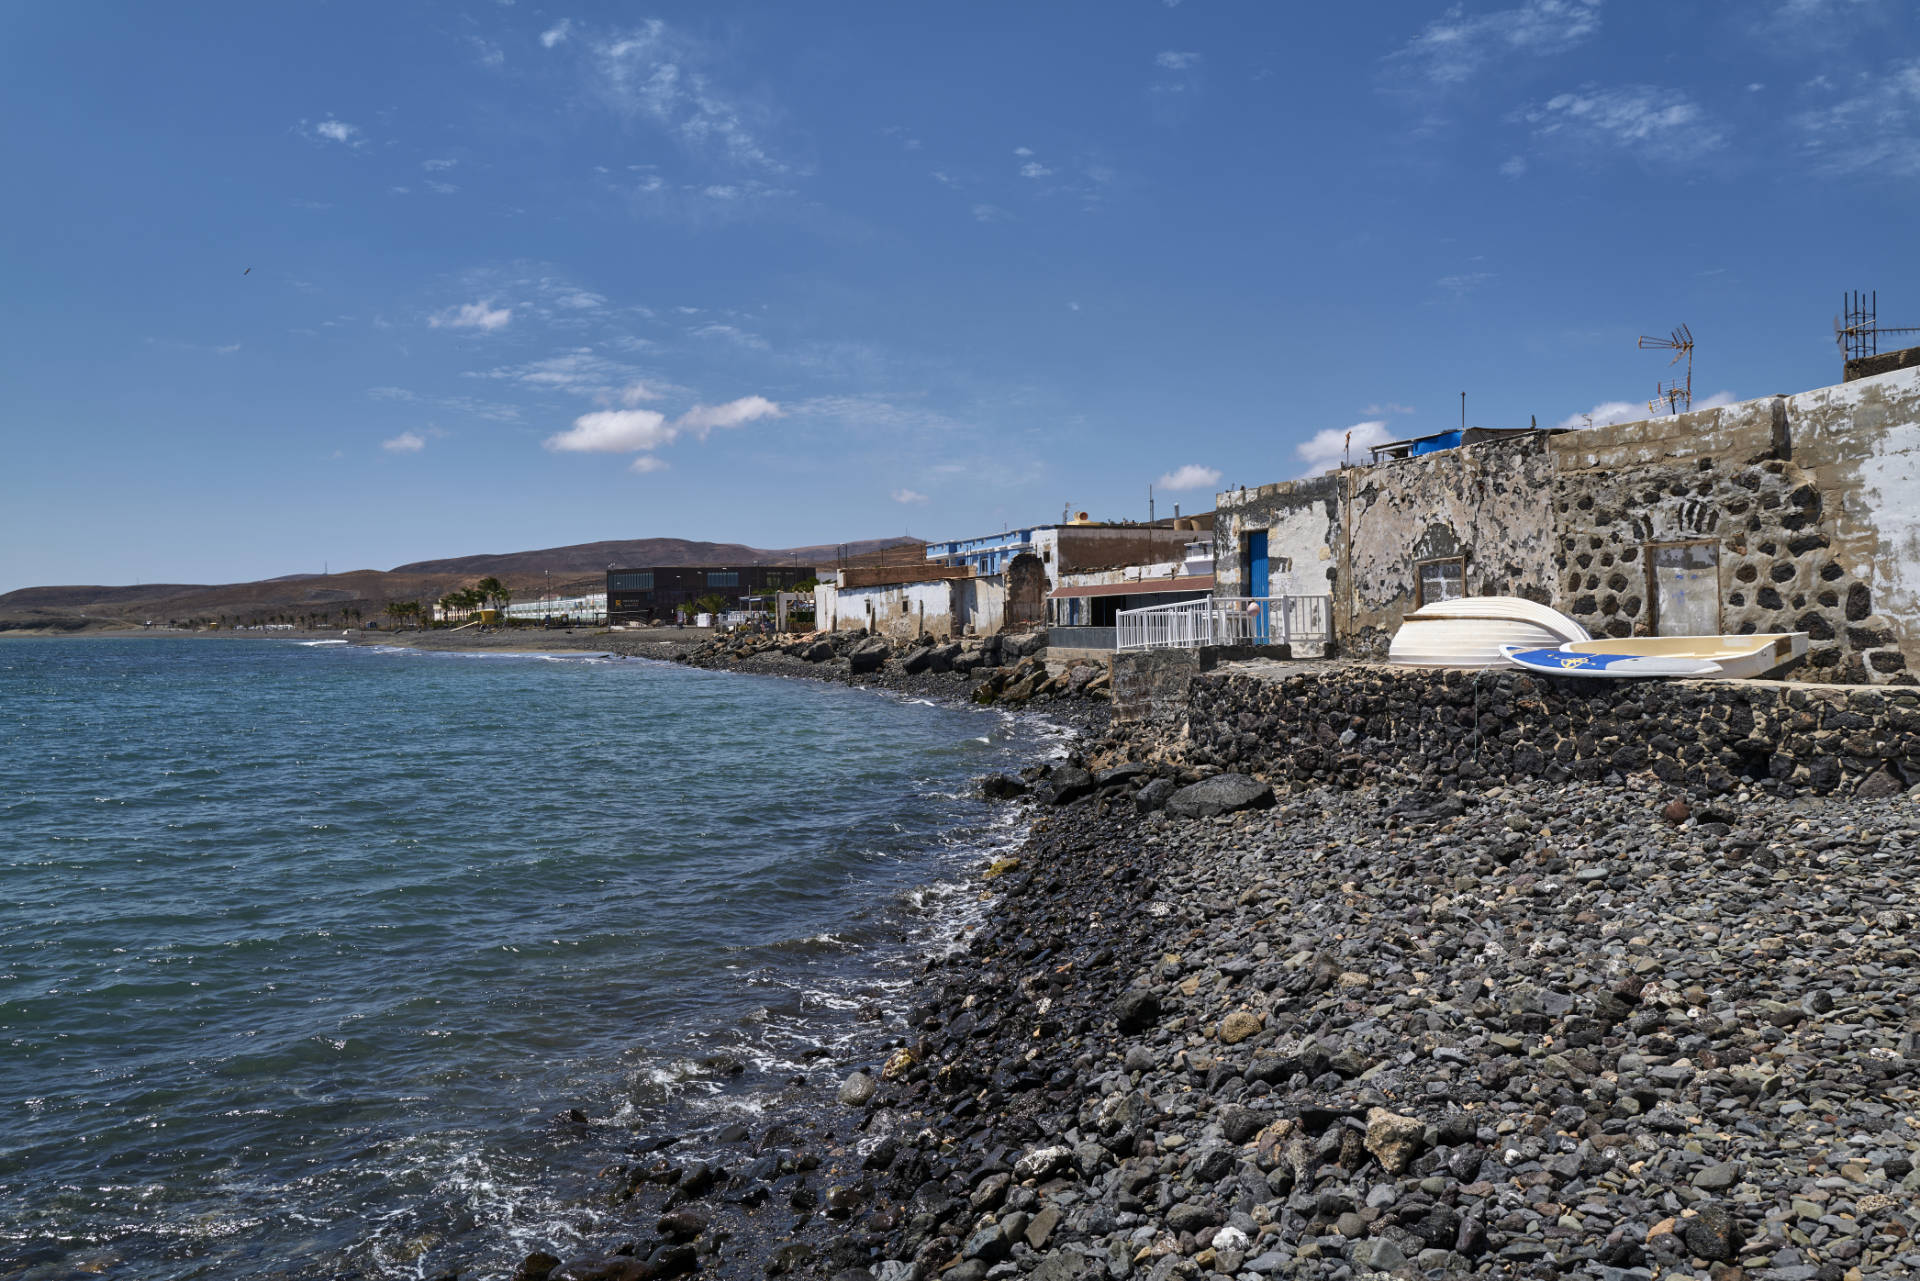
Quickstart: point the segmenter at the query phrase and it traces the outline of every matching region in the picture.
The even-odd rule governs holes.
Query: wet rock
[[[1097,785],[1094,775],[1082,768],[1068,765],[1056,769],[1049,780],[1052,791],[1051,804],[1058,806],[1067,805],[1092,793]]]
[[[1014,799],[1026,795],[1029,789],[1023,781],[1004,774],[992,774],[981,779],[981,794],[988,800],[1005,800]]]
[[[1209,818],[1242,810],[1270,808],[1275,802],[1271,786],[1241,774],[1222,774],[1179,789],[1168,798],[1165,807],[1168,813],[1180,818]]]
[[[514,1274],[513,1281],[548,1281],[549,1276],[562,1262],[557,1256],[541,1251],[533,1251],[525,1257]]]
[[[872,1098],[878,1087],[873,1078],[863,1071],[856,1071],[848,1076],[839,1088],[838,1097],[841,1104],[851,1107],[864,1107]]]

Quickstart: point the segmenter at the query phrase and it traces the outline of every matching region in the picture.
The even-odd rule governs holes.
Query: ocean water
[[[0,641],[0,1277],[427,1277],[593,1239],[592,1168],[636,1134],[695,1132],[755,1114],[793,1076],[829,1079],[835,1046],[870,1033],[920,954],[950,938],[969,905],[958,878],[1017,835],[1009,815],[970,797],[969,780],[1052,751],[1044,726],[867,691],[604,657],[435,654],[288,641],[147,639]],[[576,1105],[594,1118],[584,1133],[550,1119]]]

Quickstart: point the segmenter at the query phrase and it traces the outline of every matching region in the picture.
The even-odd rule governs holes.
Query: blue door
[[[1267,639],[1267,612],[1264,602],[1269,593],[1268,535],[1265,530],[1247,534],[1247,594],[1261,602],[1253,621],[1253,636],[1256,643],[1265,643]]]

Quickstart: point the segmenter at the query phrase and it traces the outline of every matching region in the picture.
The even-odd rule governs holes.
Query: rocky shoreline
[[[1029,809],[1028,839],[980,871],[981,913],[923,965],[908,1001],[883,1013],[861,1057],[789,1084],[753,1128],[637,1136],[604,1172],[601,1195],[628,1227],[592,1254],[528,1256],[514,1281],[793,1276],[852,1281],[1449,1277],[1839,1281],[1920,1274],[1920,1003],[1920,809],[1902,795],[1841,800],[1746,784],[1692,790],[1644,771],[1610,781],[1419,777],[1389,767],[1324,784],[1231,775],[1165,728],[1106,725],[1106,706],[1046,677],[1024,701],[1081,729],[1068,761],[981,781],[986,794]],[[854,640],[817,659],[754,643],[677,651],[695,666],[865,682],[911,696],[1000,699],[1027,655],[962,671],[904,670],[921,645],[855,673]]]
[[[1916,1104],[1916,814],[1905,799],[1840,804],[1743,792],[1688,801],[1644,775],[1624,787],[1528,782],[1474,792],[1310,789],[1278,803],[1263,785],[1223,776],[1198,789],[1216,803],[1191,803],[1204,769],[1145,763],[1000,783],[1038,811],[1026,846],[982,873],[992,905],[961,951],[928,960],[902,1030],[830,1094],[796,1086],[783,1119],[757,1132],[735,1131],[693,1157],[642,1156],[607,1173],[635,1228],[605,1256],[527,1259],[523,1281],[664,1277],[1039,1278],[1547,1276],[1819,1279],[1908,1275],[1920,1268]]]

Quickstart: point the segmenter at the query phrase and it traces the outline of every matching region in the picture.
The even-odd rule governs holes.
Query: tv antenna
[[[1675,352],[1668,366],[1678,365],[1683,358],[1686,362],[1685,382],[1656,383],[1656,397],[1648,402],[1650,412],[1659,412],[1661,403],[1665,401],[1669,415],[1684,412],[1691,407],[1691,382],[1694,339],[1687,325],[1681,323],[1666,337],[1641,335],[1638,340],[1638,348],[1645,350],[1670,350]]]
[[[1920,332],[1920,327],[1878,327],[1877,322],[1877,290],[1868,292],[1850,291],[1843,296],[1843,314],[1834,321],[1835,338],[1845,361],[1849,362],[1878,354],[1878,337],[1882,334],[1908,334]]]

